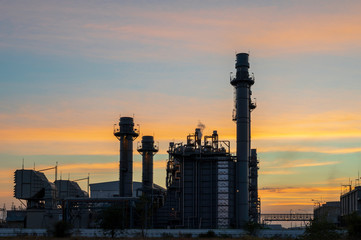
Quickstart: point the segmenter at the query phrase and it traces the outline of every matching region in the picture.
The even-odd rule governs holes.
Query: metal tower
[[[235,67],[237,71],[234,78],[231,77],[230,83],[235,87],[236,96],[235,103],[235,109],[233,119],[237,125],[237,152],[236,175],[236,206],[237,226],[242,227],[245,223],[249,221],[249,177],[248,177],[251,146],[250,135],[250,113],[256,106],[251,100],[251,87],[254,83],[254,78],[250,76],[248,71],[249,67],[249,54],[245,53],[240,53],[236,55],[236,62]]]
[[[121,117],[119,123],[119,129],[114,129],[114,134],[120,142],[120,161],[119,168],[120,166],[119,173],[119,197],[132,197],[133,193],[133,184],[132,180],[133,176],[133,141],[139,136],[139,132],[134,127],[134,123],[133,118],[129,117]]]
[[[144,190],[149,189],[153,189],[153,157],[158,151],[158,147],[154,144],[154,140],[153,136],[143,136],[141,145],[139,145],[137,149],[138,151],[142,156],[143,157],[142,162],[142,180],[143,188]]]

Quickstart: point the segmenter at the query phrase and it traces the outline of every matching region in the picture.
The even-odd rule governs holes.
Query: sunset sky
[[[21,167],[23,157],[26,168],[41,169],[59,164],[59,175],[64,179],[76,179],[86,177],[90,172],[90,183],[118,180],[119,143],[113,135],[113,124],[117,123],[120,116],[134,116],[142,135],[154,135],[160,146],[160,151],[155,157],[155,183],[165,186],[166,151],[169,141],[185,141],[187,133],[193,132],[199,121],[206,125],[205,134],[217,129],[221,139],[232,140],[232,151],[235,151],[235,125],[232,121],[233,89],[229,82],[229,73],[234,71],[235,52],[250,52],[250,72],[254,72],[256,81],[252,91],[258,105],[252,114],[252,147],[258,150],[260,162],[259,183],[262,212],[312,212],[313,200],[338,201],[342,184],[354,183],[361,165],[361,1],[267,1],[187,1],[35,1],[0,0],[0,206],[19,205],[19,201],[13,198],[13,172]],[[141,180],[141,156],[134,151],[134,181]],[[50,171],[45,173],[52,182],[55,174]],[[84,181],[79,183],[86,190]]]

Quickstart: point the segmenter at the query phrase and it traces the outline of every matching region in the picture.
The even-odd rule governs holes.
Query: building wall
[[[183,180],[184,190],[184,194],[182,195],[184,216],[183,219],[185,227],[190,228],[197,228],[208,227],[208,228],[216,226],[217,214],[217,165],[210,161],[196,161],[189,159],[184,162]]]
[[[62,210],[60,209],[29,209],[28,211],[27,209],[26,222],[26,228],[32,228],[37,229],[41,228],[52,229],[57,222],[62,220]]]
[[[333,224],[339,225],[340,207],[340,202],[328,202],[319,207],[314,209],[314,219],[317,221],[326,221],[330,223],[335,223]]]
[[[354,212],[359,213],[357,214],[361,215],[361,186],[357,187],[353,190],[341,195],[340,202],[341,200],[341,216],[345,216],[353,213]]]
[[[167,188],[167,198],[164,207],[159,210],[157,214],[157,226],[168,226],[176,228],[229,228],[234,225],[235,186],[235,164],[230,156],[225,155],[221,156],[204,156],[200,157],[198,154],[192,155],[185,156],[177,156],[175,160],[178,169],[172,185]]]
[[[91,198],[108,198],[112,197],[119,196],[119,181],[112,181],[110,182],[106,182],[91,184],[90,185]],[[139,189],[143,186],[141,182],[133,182],[133,197],[136,197],[137,191]]]

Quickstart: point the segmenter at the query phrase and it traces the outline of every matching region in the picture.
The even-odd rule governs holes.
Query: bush
[[[206,233],[203,233],[199,234],[199,238],[213,238],[217,237],[217,236],[214,231],[210,230]]]
[[[220,237],[222,239],[232,238],[232,235],[228,234],[220,234],[219,238]]]
[[[255,236],[257,231],[257,230],[261,229],[261,225],[255,222],[250,221],[248,222],[244,225],[244,229],[246,230],[249,235]]]
[[[173,238],[173,235],[169,233],[162,233],[162,238],[166,239]]]
[[[315,220],[311,221],[310,225],[306,227],[306,230],[304,236],[303,234],[303,239],[310,240],[317,240],[322,239],[333,240],[337,240],[341,237],[337,230],[336,226],[332,223],[327,222],[326,220],[320,220],[322,219],[318,220]]]
[[[53,236],[59,238],[69,237],[71,236],[71,232],[72,226],[67,222],[63,221],[59,221],[54,225]]]
[[[179,233],[179,237],[182,238],[192,238],[192,233]]]
[[[346,222],[348,233],[349,238],[352,239],[361,239],[361,218],[355,211],[354,213],[346,217]]]
[[[103,229],[105,233],[109,232],[112,238],[114,238],[117,231],[117,230],[124,229],[124,227],[127,221],[126,212],[125,214],[125,209],[120,206],[112,206],[103,210],[102,215],[102,217],[100,225]]]

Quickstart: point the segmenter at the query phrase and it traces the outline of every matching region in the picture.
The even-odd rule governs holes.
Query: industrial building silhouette
[[[196,128],[194,132],[186,137],[186,142],[180,143],[170,142],[168,150],[169,157],[166,169],[166,189],[153,183],[153,155],[157,153],[159,149],[155,143],[153,136],[143,136],[140,144],[137,148],[143,159],[142,183],[133,182],[133,143],[140,133],[134,126],[134,118],[121,116],[118,127],[114,129],[114,135],[119,141],[120,146],[119,159],[119,181],[90,184],[92,196],[81,190],[76,182],[68,180],[58,180],[53,183],[48,181],[43,173],[35,170],[23,169],[15,171],[15,182],[14,197],[23,200],[27,200],[27,208],[23,214],[26,227],[40,228],[47,227],[60,219],[69,222],[76,227],[88,228],[96,227],[98,219],[105,208],[112,206],[120,207],[123,211],[123,228],[130,228],[144,227],[149,228],[203,228],[207,229],[216,228],[242,228],[247,222],[260,222],[260,200],[258,196],[258,162],[256,149],[251,149],[251,112],[257,107],[251,98],[252,93],[251,88],[255,81],[254,77],[249,74],[249,54],[240,52],[236,57],[236,74],[230,78],[230,83],[235,89],[235,107],[233,111],[233,119],[237,124],[236,145],[236,155],[232,155],[230,151],[230,141],[220,139],[217,130],[213,131],[212,135],[204,135],[201,128]],[[145,219],[141,219],[137,214],[140,202],[144,202],[142,211],[145,212]]]

